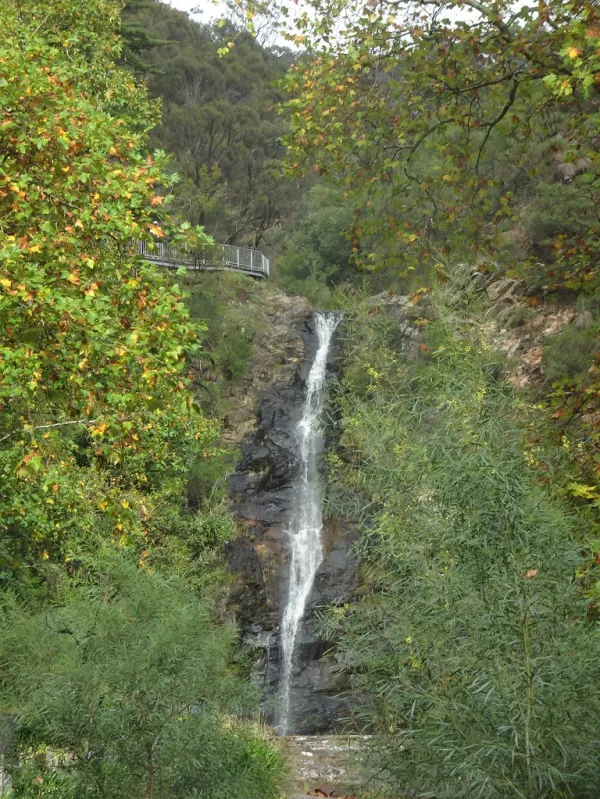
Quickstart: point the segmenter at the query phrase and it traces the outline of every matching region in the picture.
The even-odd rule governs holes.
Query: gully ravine
[[[292,517],[288,531],[291,553],[288,592],[281,628],[280,644],[282,655],[280,683],[279,731],[285,735],[293,726],[293,708],[290,695],[292,670],[296,654],[296,642],[317,571],[323,560],[324,552],[322,538],[323,527],[322,500],[319,487],[319,458],[322,448],[322,437],[320,428],[327,363],[332,337],[340,321],[339,314],[324,314],[316,313],[315,318],[318,347],[306,382],[306,397],[301,419],[297,426],[296,434],[300,463],[300,472],[296,482]]]
[[[255,682],[264,690],[264,716],[282,735],[328,733],[340,729],[340,720],[349,714],[344,694],[346,679],[337,668],[335,656],[330,653],[331,642],[320,640],[315,630],[314,607],[348,601],[356,588],[356,570],[350,556],[351,526],[341,518],[323,518],[319,485],[320,456],[335,433],[323,408],[325,387],[336,357],[336,330],[340,316],[333,313],[285,319],[294,364],[288,375],[261,391],[256,427],[241,445],[242,457],[229,485],[241,535],[228,546],[228,560],[237,580],[233,598],[244,634],[244,643],[254,654]],[[304,357],[299,359],[294,335],[302,346]]]

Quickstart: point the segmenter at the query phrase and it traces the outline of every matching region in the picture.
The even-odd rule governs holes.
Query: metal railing
[[[237,271],[259,277],[268,277],[270,273],[270,261],[261,251],[255,249],[238,247],[231,245],[215,245],[197,252],[183,251],[164,242],[150,242],[143,240],[138,240],[135,244],[137,252],[148,262],[169,268],[176,268],[183,267],[190,270],[199,270],[214,271],[218,270]]]

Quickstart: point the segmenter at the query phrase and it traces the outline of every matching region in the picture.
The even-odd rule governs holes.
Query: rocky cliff
[[[316,346],[311,307],[305,298],[288,297],[270,288],[258,302],[253,298],[260,321],[253,343],[252,362],[248,376],[232,393],[223,433],[223,443],[238,446],[241,456],[230,482],[232,509],[237,520],[238,537],[225,548],[226,559],[236,578],[231,598],[243,635],[244,645],[253,652],[256,682],[264,689],[264,709],[267,720],[273,720],[279,676],[279,627],[286,598],[290,556],[287,531],[292,504],[293,483],[298,469],[297,444],[294,432],[304,400],[306,377]],[[337,671],[335,659],[328,652],[330,645],[317,637],[313,610],[319,605],[348,601],[356,586],[355,569],[350,557],[350,526],[342,519],[326,519],[324,533],[325,559],[317,574],[308,612],[300,637],[298,664],[292,679],[291,694],[298,734],[332,730],[347,708],[340,694],[346,686],[344,677]],[[334,370],[336,353],[334,348],[329,369]]]

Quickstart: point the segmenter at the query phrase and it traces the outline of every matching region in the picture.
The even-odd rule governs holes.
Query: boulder
[[[521,281],[509,278],[502,278],[492,282],[487,285],[486,289],[489,299],[493,302],[508,302],[516,299],[524,293],[524,287]]]

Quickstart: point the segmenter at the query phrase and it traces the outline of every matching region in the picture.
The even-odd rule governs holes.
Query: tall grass
[[[398,344],[398,323],[358,302],[348,302],[345,331],[347,363],[338,394],[343,429],[339,450],[331,458],[331,500],[336,509],[361,518],[360,551],[366,567],[360,602],[331,610],[324,622],[328,637],[340,636],[340,655],[353,680],[359,721],[378,736],[373,762],[393,795],[442,799],[520,797],[527,799],[574,797],[589,799],[600,795],[598,718],[600,645],[597,627],[589,621],[576,579],[580,558],[572,538],[572,519],[533,470],[525,436],[525,407],[504,380],[502,362],[485,340],[489,324],[484,305],[461,274],[434,294],[433,320],[426,328],[418,358],[406,358]]]

